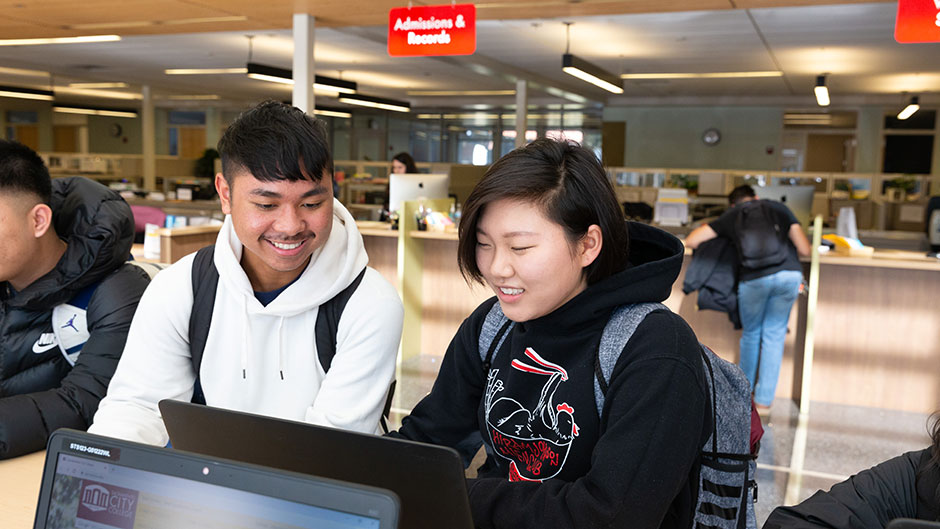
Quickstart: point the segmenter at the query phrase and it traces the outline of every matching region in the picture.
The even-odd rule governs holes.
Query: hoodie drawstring
[[[281,380],[284,380],[284,368],[285,364],[284,343],[283,329],[284,325],[284,319],[283,315],[279,320],[278,330],[279,350],[279,366],[280,376]]]
[[[241,364],[243,379],[246,379],[246,372],[248,357],[248,349],[251,343],[250,338],[250,316],[248,312],[248,299],[243,297],[243,308],[245,316],[245,323],[243,327],[243,346],[241,352]]]

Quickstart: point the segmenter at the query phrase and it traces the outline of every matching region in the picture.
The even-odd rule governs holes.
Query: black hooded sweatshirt
[[[58,428],[87,429],[118,363],[139,298],[149,283],[149,276],[139,267],[127,264],[133,240],[133,218],[130,208],[118,194],[95,182],[81,177],[54,178],[51,209],[56,233],[69,245],[55,268],[17,293],[7,282],[0,282],[0,460],[43,449],[50,433]],[[53,307],[71,300],[86,288],[98,282],[85,310],[89,335],[73,367],[58,346],[50,347],[44,340],[53,332],[51,319]]]
[[[517,529],[627,527],[634,528],[690,528],[697,491],[700,449],[708,435],[707,387],[697,338],[682,318],[668,311],[653,311],[641,323],[619,357],[610,379],[602,414],[598,416],[594,393],[595,360],[601,333],[615,307],[628,304],[665,301],[682,265],[683,247],[679,240],[663,231],[641,224],[629,223],[630,263],[627,269],[594,284],[549,315],[515,325],[494,358],[489,373],[484,370],[477,343],[484,319],[496,299],[485,301],[462,324],[447,350],[433,389],[404,420],[398,434],[404,438],[454,447],[466,453],[469,439],[482,435],[489,455],[477,478],[468,481],[472,514],[477,527]]]

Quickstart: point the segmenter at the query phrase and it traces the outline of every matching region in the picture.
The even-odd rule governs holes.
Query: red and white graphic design
[[[388,52],[390,56],[424,56],[467,55],[474,54],[476,47],[475,18],[475,4],[448,4],[433,6],[418,6],[394,8],[389,11],[388,42]]]
[[[899,0],[896,22],[895,35],[896,41],[900,43],[913,43],[940,42],[940,0]]]
[[[511,365],[514,369],[527,373],[550,377],[542,389],[538,403],[532,411],[527,409],[515,399],[504,397],[494,400],[495,396],[504,390],[503,381],[498,379],[499,370],[495,369],[490,372],[485,399],[485,417],[490,441],[497,455],[509,461],[509,481],[541,481],[555,477],[561,472],[574,439],[578,436],[578,428],[574,418],[575,409],[567,403],[553,404],[554,395],[560,384],[569,379],[565,369],[540,357],[532,348],[527,348],[524,354],[534,365],[521,360],[512,360]]]
[[[81,483],[79,504],[76,519],[121,529],[133,529],[138,499],[138,491],[83,479]]]

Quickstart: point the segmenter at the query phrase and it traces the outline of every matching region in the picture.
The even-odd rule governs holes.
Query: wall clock
[[[709,146],[713,146],[718,144],[721,139],[721,135],[719,130],[715,128],[709,128],[704,131],[702,135],[702,140],[705,145]]]

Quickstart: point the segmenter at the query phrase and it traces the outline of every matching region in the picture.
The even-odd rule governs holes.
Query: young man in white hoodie
[[[363,432],[376,432],[390,381],[394,375],[396,354],[402,331],[403,308],[395,289],[367,264],[368,257],[352,216],[332,195],[332,160],[324,129],[317,120],[286,104],[268,101],[244,113],[227,129],[219,143],[223,172],[214,179],[226,217],[211,256],[219,275],[211,320],[198,375],[192,362],[189,327],[193,304],[193,254],[158,274],[143,296],[130,329],[122,359],[89,432],[163,446],[169,440],[156,404],[163,399],[190,401],[200,389],[208,405]],[[349,299],[336,326],[335,355],[327,371],[319,364],[315,328],[319,307],[350,285],[365,268],[362,280]]]

